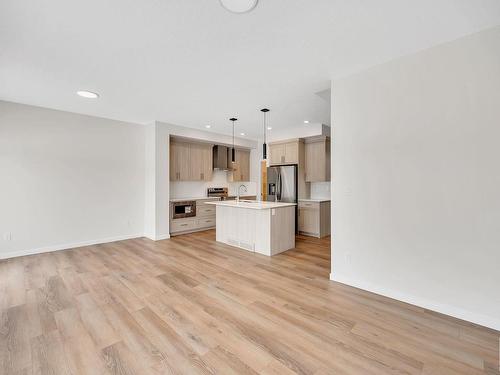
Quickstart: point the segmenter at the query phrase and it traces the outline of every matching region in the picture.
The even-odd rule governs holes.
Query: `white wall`
[[[335,126],[332,161],[334,176],[333,235],[332,258],[333,279],[500,330],[500,146],[500,28],[495,28],[400,59],[384,64],[350,77],[334,81],[332,85],[332,113]]]
[[[142,236],[144,229],[144,127],[116,121],[0,101],[0,258],[4,258],[29,253],[46,251],[121,238]],[[8,240],[10,232],[13,238]]]

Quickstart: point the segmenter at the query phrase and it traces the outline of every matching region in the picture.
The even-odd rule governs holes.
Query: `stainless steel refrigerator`
[[[267,168],[267,200],[270,201],[276,202],[297,203],[298,199],[297,170],[297,165],[288,165],[284,166],[275,166]],[[295,213],[296,233],[298,228],[297,217],[297,207]]]

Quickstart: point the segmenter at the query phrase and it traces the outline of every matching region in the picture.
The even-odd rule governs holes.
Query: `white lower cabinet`
[[[197,226],[200,228],[208,228],[215,227],[216,223],[216,221],[215,214],[213,217],[209,217],[201,218],[197,219]]]
[[[331,214],[329,201],[318,202],[310,201],[299,201],[298,208],[298,225],[299,233],[320,238],[325,236],[330,235],[330,216]]]
[[[170,234],[174,236],[182,234],[215,228],[216,224],[216,210],[215,206],[205,204],[209,201],[213,201],[213,199],[200,199],[196,201],[196,216],[194,217],[177,219],[170,219]]]
[[[171,220],[170,225],[170,232],[172,233],[181,232],[194,230],[196,227],[196,219],[177,219],[175,220]]]

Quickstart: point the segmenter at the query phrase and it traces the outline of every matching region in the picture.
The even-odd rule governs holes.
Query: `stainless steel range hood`
[[[232,165],[230,156],[231,148],[224,146],[218,145],[213,146],[213,169],[215,170],[232,171]]]

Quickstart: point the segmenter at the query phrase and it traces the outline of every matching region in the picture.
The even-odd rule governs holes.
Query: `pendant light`
[[[261,109],[261,111],[262,113],[263,111],[263,130],[264,134],[263,147],[263,158],[264,160],[267,159],[267,153],[266,134],[266,130],[267,126],[266,121],[266,115],[270,110],[266,108]]]
[[[235,162],[235,146],[234,139],[235,125],[235,121],[237,121],[237,118],[233,118],[235,117],[231,118],[230,117],[230,121],[232,121],[232,154],[231,158],[233,163]]]

